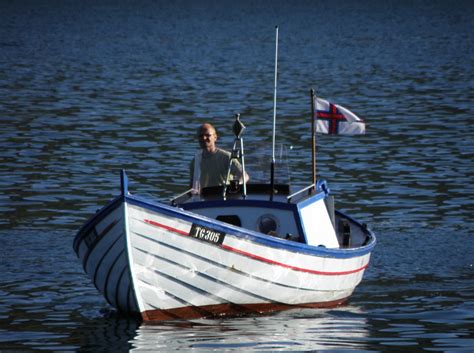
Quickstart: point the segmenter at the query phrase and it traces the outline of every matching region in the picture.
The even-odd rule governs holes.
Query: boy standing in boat
[[[231,158],[231,153],[216,147],[217,135],[215,128],[210,123],[205,123],[200,126],[197,131],[197,136],[199,143],[201,149],[196,152],[195,156],[190,165],[191,186],[198,194],[202,188],[213,186],[221,186],[229,182],[234,178],[238,178],[242,183],[242,165],[235,159],[232,160],[230,178],[226,181]],[[247,174],[246,175],[246,181],[250,180]]]

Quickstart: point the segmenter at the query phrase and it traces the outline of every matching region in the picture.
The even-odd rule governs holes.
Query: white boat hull
[[[353,249],[327,249],[276,238],[214,220],[179,208],[151,202],[126,194],[112,202],[87,223],[77,235],[74,246],[87,274],[92,278],[94,284],[112,306],[123,312],[138,314],[146,321],[180,318],[189,318],[257,313],[286,309],[294,306],[317,307],[336,306],[347,300],[361,280],[368,265],[375,239],[363,246]]]

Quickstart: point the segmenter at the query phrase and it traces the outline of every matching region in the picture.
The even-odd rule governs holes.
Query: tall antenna
[[[316,101],[315,91],[313,88],[310,90],[311,102],[311,124],[312,130],[311,128],[312,140],[312,182],[315,188],[316,188],[317,179],[316,168],[316,132],[317,128],[316,123],[317,118],[316,113],[317,108],[316,106],[317,102]]]
[[[278,56],[278,26],[275,27],[276,34],[275,61],[274,84],[274,94],[273,117],[273,126],[272,147],[272,151],[271,174],[271,199],[273,199],[274,189],[274,182],[275,176],[274,178],[275,160],[275,150],[276,128],[276,110],[277,90]]]

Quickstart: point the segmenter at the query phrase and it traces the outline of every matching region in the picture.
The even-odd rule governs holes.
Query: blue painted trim
[[[292,210],[296,210],[296,205],[285,202],[279,202],[262,200],[240,199],[235,200],[214,200],[193,202],[182,204],[179,206],[187,210],[190,210],[203,208],[236,207],[251,207],[262,208],[275,209]]]
[[[87,221],[81,228],[76,235],[73,244],[73,248],[76,253],[78,252],[80,244],[82,241],[84,236],[88,234],[92,228],[116,208],[120,206],[121,202],[123,202],[123,196],[116,197],[102,208],[97,211],[94,215],[90,217]]]
[[[330,190],[327,184],[326,180],[322,179],[321,179],[317,181],[316,189],[322,191],[327,195],[330,193]]]
[[[125,169],[122,169],[120,173],[121,185],[121,195],[124,196],[128,194],[128,178],[126,174]]]
[[[349,258],[361,256],[370,253],[376,242],[370,242],[365,246],[353,249],[334,249],[320,248],[304,244],[263,235],[260,233],[231,225],[226,223],[215,220],[178,208],[155,202],[130,194],[125,196],[125,202],[183,220],[191,223],[195,223],[202,226],[209,226],[218,231],[225,232],[229,236],[233,236],[243,238],[265,246],[282,249],[294,252],[302,253],[324,257],[339,258]]]
[[[320,193],[313,195],[297,203],[298,211],[320,200],[325,198],[326,194],[324,192],[320,192]]]

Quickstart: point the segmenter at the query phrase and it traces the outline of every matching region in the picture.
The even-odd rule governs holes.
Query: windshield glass
[[[244,146],[245,168],[250,177],[250,183],[261,183],[270,184],[272,155],[271,144],[255,142],[245,142]],[[286,146],[282,144],[276,146],[275,151],[275,184],[290,184],[288,162],[288,150]]]

